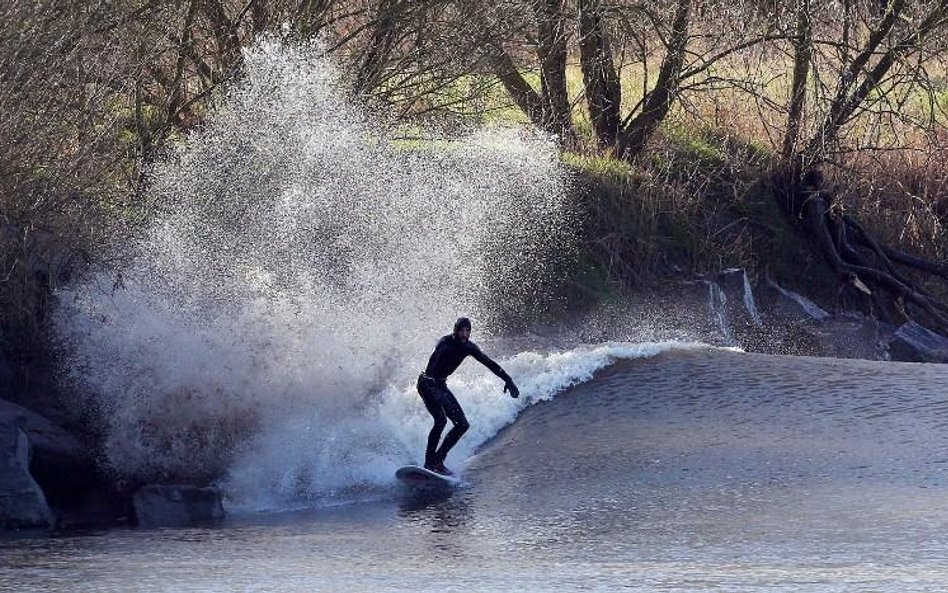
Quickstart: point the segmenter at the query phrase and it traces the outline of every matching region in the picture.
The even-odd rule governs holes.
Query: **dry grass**
[[[932,146],[928,152],[920,149],[855,154],[831,169],[832,179],[843,199],[844,206],[854,215],[866,221],[889,243],[914,253],[938,260],[945,260],[948,253],[948,146]]]
[[[602,155],[595,142],[583,92],[582,74],[575,55],[566,72],[574,126],[581,140],[576,153],[564,154],[564,162],[580,172],[589,202],[590,249],[609,277],[642,284],[677,270],[699,270],[732,265],[757,266],[791,251],[773,247],[780,242],[768,239],[784,225],[754,182],[766,172],[783,134],[791,65],[785,52],[753,50],[736,55],[688,81],[683,93],[644,156],[632,165]],[[133,207],[140,155],[133,96],[139,62],[105,57],[132,54],[129,46],[116,53],[110,38],[91,37],[102,48],[104,85],[82,84],[83,93],[74,93],[77,55],[53,56],[49,64],[21,61],[4,67],[31,65],[32,70],[8,75],[26,77],[33,84],[0,93],[7,128],[0,128],[0,191],[0,331],[1,349],[19,348],[42,330],[51,289],[78,264],[102,258],[107,241]],[[842,145],[860,149],[835,155],[827,168],[844,206],[895,245],[938,260],[948,256],[948,134],[937,132],[947,120],[944,93],[911,87],[900,116],[863,116],[842,135]],[[482,73],[459,77],[436,98],[453,106],[444,117],[464,123],[526,124],[526,119],[491,76]],[[656,75],[654,62],[647,76],[643,65],[629,62],[620,69],[624,116],[639,102]],[[808,104],[806,133],[815,130],[822,120],[821,97]],[[948,80],[942,64],[934,63],[928,68],[933,79]],[[524,77],[537,89],[539,82],[536,70],[523,70]],[[0,37],[0,47],[16,48],[16,36]],[[925,134],[909,120],[933,122]],[[36,32],[55,42],[58,28]],[[173,44],[161,50],[162,60],[174,58]],[[866,141],[885,150],[866,150]],[[824,72],[834,66],[821,57]],[[48,80],[36,72],[53,73]],[[146,108],[143,121],[152,119]]]

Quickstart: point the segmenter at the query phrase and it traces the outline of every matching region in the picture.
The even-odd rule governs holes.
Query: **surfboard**
[[[400,468],[395,472],[396,477],[401,483],[412,487],[421,488],[450,488],[458,486],[462,481],[455,477],[442,475],[419,466],[409,465]]]

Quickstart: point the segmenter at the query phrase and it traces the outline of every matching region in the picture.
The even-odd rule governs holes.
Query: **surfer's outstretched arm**
[[[497,376],[503,380],[505,384],[504,389],[505,392],[509,391],[511,396],[515,398],[519,396],[519,390],[514,383],[511,377],[503,370],[501,366],[484,353],[474,344],[470,342],[471,356],[481,363]]]

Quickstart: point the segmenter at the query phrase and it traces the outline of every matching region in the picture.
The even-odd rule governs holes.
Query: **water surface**
[[[375,500],[304,511],[233,516],[222,525],[188,529],[122,530],[51,537],[31,536],[0,539],[0,591],[564,591],[910,591],[942,591],[948,579],[948,435],[948,366],[766,356],[710,349],[675,351],[648,358],[616,362],[587,382],[528,409],[469,462],[464,476],[467,486],[441,499],[388,491]]]

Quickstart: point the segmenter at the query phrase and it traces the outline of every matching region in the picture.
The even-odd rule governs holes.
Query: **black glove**
[[[508,380],[505,384],[504,388],[504,392],[510,392],[510,396],[513,398],[519,398],[519,390],[512,380]]]

